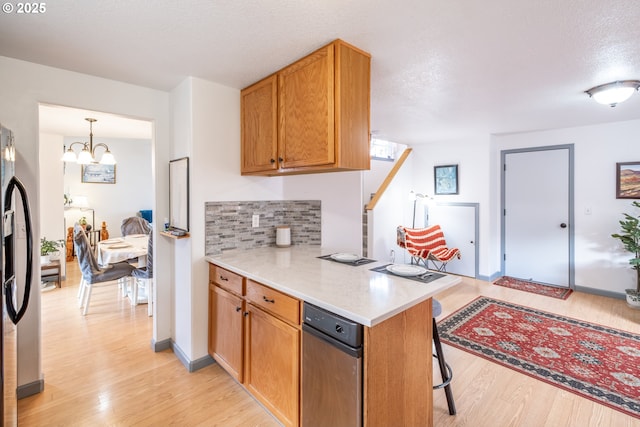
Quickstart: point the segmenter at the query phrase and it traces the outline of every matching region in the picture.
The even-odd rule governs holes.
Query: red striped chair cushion
[[[401,247],[405,247],[411,255],[425,259],[431,256],[431,258],[440,261],[450,261],[454,256],[460,258],[460,253],[458,248],[447,248],[444,235],[439,225],[435,225],[425,228],[416,229],[398,226],[398,243]],[[401,244],[401,236],[405,236]]]

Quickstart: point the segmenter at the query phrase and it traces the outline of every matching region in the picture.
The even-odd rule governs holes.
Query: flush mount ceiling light
[[[640,86],[640,80],[625,80],[623,81],[617,81],[597,86],[586,91],[585,92],[597,102],[604,105],[609,105],[613,107],[629,98]]]
[[[94,146],[93,141],[92,124],[97,121],[97,119],[91,118],[85,118],[90,124],[90,135],[89,142],[74,142],[70,144],[69,148],[65,151],[61,160],[67,162],[76,162],[79,164],[86,165],[92,163],[96,163],[95,156],[95,150],[99,147],[104,147],[105,151],[103,154],[99,163],[105,165],[115,165],[116,161],[108,146],[103,143],[99,143]],[[82,150],[77,157],[72,148],[75,144],[79,144],[83,146]]]

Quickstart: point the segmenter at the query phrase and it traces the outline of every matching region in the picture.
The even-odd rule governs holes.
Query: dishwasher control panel
[[[303,308],[303,313],[304,323],[312,327],[317,330],[329,335],[343,343],[355,348],[362,346],[362,333],[363,329],[362,325],[331,312],[313,305],[305,302]]]

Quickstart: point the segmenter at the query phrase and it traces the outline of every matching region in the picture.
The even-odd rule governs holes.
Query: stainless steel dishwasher
[[[302,427],[362,427],[362,337],[363,329],[362,325],[305,302],[303,307],[302,370]]]

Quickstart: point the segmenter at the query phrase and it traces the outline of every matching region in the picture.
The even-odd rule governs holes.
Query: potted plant
[[[47,240],[44,236],[41,240],[40,248],[41,256],[41,264],[48,264],[50,261],[51,254],[56,252],[59,250],[58,243],[54,241]]]
[[[633,257],[629,259],[629,263],[636,272],[636,289],[625,289],[627,302],[631,307],[640,309],[640,216],[635,217],[627,213],[623,213],[625,219],[619,221],[621,229],[620,233],[612,234],[612,237],[620,240],[623,244],[625,249],[633,254]],[[636,201],[631,203],[635,208],[640,208],[640,202]]]

